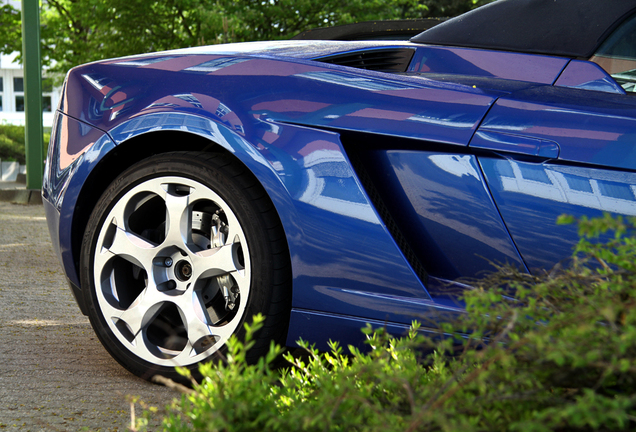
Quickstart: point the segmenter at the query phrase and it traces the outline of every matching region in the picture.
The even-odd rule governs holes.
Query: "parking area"
[[[130,396],[137,396],[147,404],[163,409],[177,394],[172,390],[140,380],[125,370],[110,357],[94,335],[87,318],[80,313],[67,286],[59,264],[52,251],[42,205],[23,205],[0,202],[0,431],[126,431],[130,422]]]

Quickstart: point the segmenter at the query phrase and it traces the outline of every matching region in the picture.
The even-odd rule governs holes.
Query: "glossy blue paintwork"
[[[556,57],[497,51],[493,51],[465,48],[428,46],[418,47],[408,72],[431,73],[496,78],[544,84],[552,84],[563,70],[567,63],[567,59]]]
[[[291,314],[289,334],[287,340],[287,346],[297,346],[298,340],[310,341],[318,350],[329,351],[329,339],[325,338],[326,334],[335,336],[330,340],[336,340],[344,347],[351,345],[363,351],[367,351],[369,347],[365,342],[361,329],[368,323],[374,328],[385,328],[388,333],[397,336],[404,336],[408,333],[409,325],[392,323],[387,321],[367,319],[363,322],[351,316],[333,314],[293,309]],[[453,315],[454,311],[439,310],[434,315],[430,315],[431,321],[430,325],[448,318]],[[421,331],[435,338],[436,332],[422,327]],[[425,325],[428,320],[420,318]]]
[[[636,148],[633,143],[636,136],[636,98],[626,95],[576,89],[551,87],[541,87],[514,94],[498,100],[480,126],[479,131],[518,135],[557,143],[560,149],[558,159],[562,160],[617,168],[636,169]]]
[[[431,276],[451,280],[462,277],[473,278],[486,271],[494,271],[490,263],[509,264],[526,269],[512,242],[488,191],[475,156],[449,153],[430,152],[423,149],[407,151],[390,150],[373,152],[371,170],[383,173],[382,180],[387,206],[402,209],[394,215],[418,257]],[[443,295],[443,290],[436,294]]]
[[[546,163],[542,164],[505,159],[479,158],[497,205],[524,260],[531,269],[548,269],[571,254],[573,246],[578,238],[576,225],[555,227],[556,218],[562,214],[577,216],[600,216],[605,212],[636,216],[636,173],[577,166],[564,166]]]
[[[555,159],[559,157],[560,149],[558,143],[549,140],[533,138],[520,135],[489,131],[480,131],[475,134],[470,143],[471,148],[488,149],[496,151],[533,156],[544,158]]]
[[[569,254],[576,234],[573,228],[555,227],[555,217],[562,213],[594,215],[607,211],[636,215],[636,173],[636,155],[634,151],[636,101],[618,90],[609,77],[591,63],[563,58],[405,43],[345,42],[282,42],[204,47],[104,61],[73,69],[67,77],[48,163],[43,195],[51,234],[71,285],[79,286],[77,245],[83,234],[76,213],[88,195],[103,192],[89,188],[97,176],[112,182],[117,173],[99,169],[115,149],[122,159],[133,153],[140,138],[158,142],[170,131],[174,151],[194,136],[234,154],[259,180],[278,212],[287,237],[293,272],[293,308],[288,341],[302,337],[317,343],[336,336],[344,343],[355,342],[363,322],[385,323],[392,332],[401,333],[414,318],[432,327],[445,314],[462,313],[458,296],[465,287],[457,279],[476,276],[492,268],[489,262],[509,263],[523,269],[550,266]],[[414,56],[406,74],[390,74],[322,63],[313,59],[340,53],[392,47],[414,49]],[[402,243],[393,237],[401,232],[426,274],[420,280]],[[366,184],[351,163],[352,155],[359,159],[374,186]],[[74,291],[81,305],[82,292]]]
[[[43,184],[43,200],[45,206],[50,234],[53,241],[54,250],[61,261],[68,279],[74,288],[76,299],[82,295],[76,289],[79,285],[79,279],[75,266],[76,257],[71,247],[73,233],[73,217],[78,196],[87,176],[106,153],[114,148],[114,144],[103,132],[63,114],[58,112],[56,116],[46,163]]]
[[[636,156],[633,145],[636,131],[636,100],[631,96],[598,91],[569,88],[539,88],[521,92],[497,101],[485,119],[471,142],[470,147],[490,149],[504,155],[503,159],[483,157],[479,159],[495,201],[521,255],[530,269],[547,269],[569,255],[578,237],[575,226],[554,228],[557,217],[562,214],[598,216],[605,212],[631,215],[634,211],[633,183],[636,179],[633,174],[616,169],[636,169]],[[557,143],[559,152],[535,152],[536,160],[526,160],[510,145],[525,146],[529,141]],[[493,136],[506,136],[509,146],[502,146],[494,139],[484,139]],[[560,166],[559,161],[574,162],[574,165]]]
[[[397,76],[370,71],[352,72],[344,67],[301,60],[287,61],[229,56],[201,55],[195,58],[171,56],[134,61],[126,60],[108,64],[95,64],[70,72],[63,104],[70,107],[68,114],[103,130],[112,130],[132,115],[139,116],[156,112],[186,112],[224,122],[244,136],[251,136],[260,119],[343,130],[358,130],[386,135],[430,140],[459,145],[466,145],[483,116],[497,96],[469,86],[423,79],[416,76]],[[172,77],[183,72],[189,79],[177,81]],[[129,76],[134,68],[136,79],[131,82]],[[152,81],[164,84],[151,88]],[[249,79],[257,75],[259,80]]]
[[[106,146],[107,150],[102,153],[105,153],[113,148],[112,143],[108,146],[104,141],[105,137],[103,132],[85,123],[58,112],[55,119],[55,127],[52,131],[51,138],[45,169],[43,197],[52,203],[56,210],[60,210],[70,182],[86,153],[90,151],[89,159],[94,159],[94,152]],[[73,198],[72,194],[69,199]]]
[[[624,89],[613,80],[601,67],[594,63],[586,61],[571,60],[556,82],[555,86],[575,88],[621,94],[625,94]]]
[[[257,175],[278,209],[287,235],[292,258],[296,290],[293,303],[295,307],[309,307],[318,310],[330,310],[331,297],[323,292],[324,287],[334,290],[360,290],[386,293],[401,297],[429,298],[427,292],[405,262],[399,250],[386,231],[356,180],[341,147],[336,134],[324,131],[315,131],[292,125],[269,125],[270,132],[276,130],[279,141],[275,147],[267,143],[251,144],[225,126],[195,116],[175,114],[154,114],[119,125],[111,133],[116,143],[124,136],[130,137],[131,130],[141,133],[176,130],[203,136],[231,151]],[[62,205],[62,214],[67,215],[67,220],[60,220],[61,226],[70,227],[79,187],[102,156],[101,152],[113,144],[105,135],[100,149],[94,147],[76,162],[76,175],[70,178],[67,196]],[[62,260],[71,280],[80,285],[70,252],[72,242],[70,229],[65,229],[67,235],[60,238]]]
[[[180,49],[159,53],[165,56],[181,56],[185,55],[189,56],[201,54],[246,55],[253,57],[282,59],[286,60],[293,59],[314,59],[331,55],[338,53],[359,51],[371,49],[402,48],[409,48],[416,49],[422,45],[403,41],[348,41],[316,40],[307,41],[299,40],[292,40],[288,41],[264,41],[205,46]],[[156,54],[134,56],[134,58],[140,58],[156,56]]]

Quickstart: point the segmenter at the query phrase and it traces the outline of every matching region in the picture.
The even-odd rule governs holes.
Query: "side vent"
[[[393,48],[389,49],[379,49],[342,54],[314,59],[317,61],[362,69],[392,73],[406,72],[415,51],[409,48]]]
[[[429,283],[429,276],[423,265],[418,257],[411,247],[406,237],[402,232],[387,206],[382,198],[381,194],[376,187],[363,162],[359,154],[357,153],[347,144],[345,150],[351,162],[352,166],[368,196],[372,202],[393,238],[418,277],[423,284],[428,287]]]

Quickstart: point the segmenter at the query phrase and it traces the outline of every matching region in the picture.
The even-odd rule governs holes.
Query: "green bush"
[[[464,295],[468,312],[454,322],[441,325],[440,332],[446,337],[428,338],[419,333],[415,322],[406,338],[392,339],[383,329],[364,329],[372,350],[366,355],[351,347],[349,356],[334,342],[331,352],[322,354],[302,343],[308,356],[297,358],[285,355],[290,367],[279,371],[270,366],[282,349],[272,346],[269,354],[255,365],[245,364],[245,352],[253,344],[251,338],[264,319],[256,316],[244,344],[232,338],[225,363],[200,367],[203,379],[173,404],[163,423],[165,431],[544,431],[636,430],[636,239],[632,237],[635,221],[607,216],[598,220],[579,220],[581,239],[568,267],[536,277],[505,267]],[[598,235],[612,231],[615,235],[606,243],[598,243]],[[562,218],[561,222],[572,222],[572,218]],[[508,297],[514,289],[515,301]],[[143,418],[137,428],[143,429]]]
[[[7,124],[0,124],[0,160],[9,161],[17,161],[21,164],[25,164],[25,127]],[[50,138],[50,132],[45,130],[43,138],[43,154],[46,155]]]

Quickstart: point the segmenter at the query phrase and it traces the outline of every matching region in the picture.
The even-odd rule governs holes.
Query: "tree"
[[[100,59],[200,45],[258,40],[287,39],[307,29],[374,20],[417,18],[432,16],[448,16],[458,14],[492,0],[352,0],[348,2],[337,0],[324,0],[320,3],[313,0],[122,0],[43,0],[41,14],[42,59],[44,65],[54,72],[63,72],[76,65]],[[7,53],[21,50],[20,12],[9,5],[0,7],[0,51]]]
[[[21,50],[21,16],[20,12],[8,4],[0,6],[0,52],[7,54]]]

